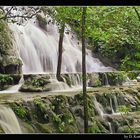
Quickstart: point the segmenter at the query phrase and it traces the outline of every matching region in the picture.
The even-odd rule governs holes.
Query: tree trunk
[[[58,49],[58,59],[57,70],[57,74],[56,74],[58,82],[59,81],[63,81],[63,79],[60,74],[61,74],[61,71],[62,59],[63,46],[63,42],[64,34],[65,24],[63,24],[60,30],[59,44]]]
[[[87,133],[88,133],[88,111],[87,100],[86,85],[86,55],[85,40],[85,30],[86,16],[86,7],[83,7],[82,10],[82,71],[83,85],[83,96],[84,110],[84,132]]]

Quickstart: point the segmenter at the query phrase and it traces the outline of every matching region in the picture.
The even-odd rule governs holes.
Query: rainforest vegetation
[[[140,24],[140,7],[136,6],[104,6],[64,7],[60,6],[56,7],[50,6],[14,6],[6,7],[0,6],[0,92],[0,133],[51,133],[124,133],[122,132],[130,133],[140,132],[140,127],[136,124],[139,120],[140,110]],[[101,71],[94,71],[96,66]],[[13,121],[8,118],[6,117],[11,117]],[[103,70],[112,70],[107,72]],[[7,90],[9,94],[6,95]],[[70,37],[66,35],[71,35]]]
[[[87,6],[86,25],[86,48],[91,49],[93,53],[93,56],[98,57],[105,65],[110,65],[118,70],[128,71],[135,70],[140,70],[140,45],[139,41],[140,31],[140,8],[137,6],[133,7],[133,6],[92,6],[93,7]],[[42,7],[30,7],[27,9],[22,8],[22,15],[14,15],[10,13],[11,8],[7,13],[3,14],[3,8],[1,8],[1,18],[0,16],[1,21],[5,20],[9,22],[18,23],[16,24],[22,25],[22,22],[27,20],[36,16],[39,21],[39,25],[43,28],[46,25],[50,23],[38,14],[43,11],[45,15],[50,15],[53,19],[57,21],[58,25],[61,29],[60,32],[64,32],[61,28],[64,26],[66,27],[70,26],[72,30],[70,31],[77,34],[78,37],[81,41],[81,11],[82,13],[81,7],[52,7],[44,6]],[[21,18],[20,22],[16,19]],[[3,25],[4,26],[2,21],[1,26],[1,29]],[[3,53],[4,50],[0,50]],[[68,29],[67,33],[70,32]],[[4,30],[2,28],[1,32]],[[60,73],[59,71],[56,73]]]

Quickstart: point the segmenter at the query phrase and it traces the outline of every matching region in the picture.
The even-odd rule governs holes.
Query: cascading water
[[[51,91],[58,91],[67,90],[65,89],[69,90],[71,88],[65,83],[67,82],[59,82],[57,79],[55,74],[50,74],[50,83],[48,85],[51,89]]]
[[[58,52],[58,48],[59,34],[57,25],[55,23],[51,23],[47,24],[47,26],[46,30],[41,29],[37,24],[32,22],[33,21],[29,21],[25,26],[20,26],[13,24],[10,25],[11,29],[13,30],[16,42],[18,48],[20,53],[20,57],[22,58],[23,64],[23,73],[56,73],[57,66]],[[63,48],[63,52],[62,57],[63,55],[62,66],[62,73],[74,73],[81,72],[82,60],[81,43],[77,40],[75,35],[70,32],[69,33],[69,34],[65,33],[64,36]],[[93,72],[108,71],[112,71],[112,68],[108,67],[105,67],[97,58],[93,58],[90,50],[86,50],[87,63],[86,61],[87,67],[87,72]]]
[[[1,104],[0,109],[0,127],[3,129],[4,133],[9,134],[21,134],[22,132],[18,121],[13,111],[8,107],[2,106]]]
[[[110,134],[111,133],[113,133],[113,131],[112,127],[111,122],[108,121],[107,118],[108,117],[119,115],[118,116],[121,114],[123,114],[123,112],[119,113],[121,112],[116,112],[116,110],[113,109],[112,99],[110,96],[109,101],[110,105],[109,106],[111,110],[111,113],[108,114],[105,110],[101,103],[97,101],[96,96],[94,96],[93,101],[95,109],[99,117],[102,117],[100,118],[107,122]],[[116,96],[115,94],[113,100],[115,105],[115,109],[119,106],[118,105]]]
[[[105,81],[105,85],[106,87],[110,87],[108,80],[107,74],[105,73],[104,72]]]
[[[113,133],[112,127],[110,122],[108,122],[108,126],[109,126],[110,133]]]
[[[99,116],[103,119],[104,117],[105,112],[103,107],[102,106],[97,100],[95,96],[94,96],[93,100],[96,111],[97,111]]]

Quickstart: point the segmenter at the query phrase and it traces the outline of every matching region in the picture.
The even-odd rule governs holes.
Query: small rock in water
[[[111,107],[106,107],[106,113],[108,114],[112,114],[112,110]]]
[[[139,81],[140,83],[140,75],[139,75],[136,77],[138,83]]]

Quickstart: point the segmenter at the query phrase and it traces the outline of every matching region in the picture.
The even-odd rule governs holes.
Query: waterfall
[[[108,122],[109,129],[110,133],[113,133],[112,127],[110,122]]]
[[[113,115],[114,111],[112,103],[112,99],[110,97],[110,105],[112,112]]]
[[[107,74],[105,73],[104,72],[105,81],[105,85],[106,87],[110,87],[108,80]]]
[[[114,95],[113,98],[114,103],[115,107],[115,112],[118,107],[118,103],[116,95]]]
[[[103,119],[104,117],[105,112],[103,107],[102,106],[97,100],[95,96],[94,96],[93,100],[95,108],[101,118]]]
[[[81,74],[77,73],[78,74],[68,74],[69,80],[70,78],[71,86],[75,87],[74,86],[76,87],[81,86],[82,86],[82,79]]]
[[[17,48],[19,49],[20,56],[23,62],[23,73],[31,73],[29,74],[36,73],[56,73],[57,68],[58,52],[58,47],[59,35],[58,28],[56,24],[57,23],[51,23],[47,24],[47,29],[45,30],[39,27],[37,23],[32,23],[34,22],[30,20],[25,26],[20,26],[15,24],[11,24],[9,25],[14,34],[15,39]],[[69,34],[66,33],[64,35],[63,47],[62,60],[62,67],[61,72],[64,73],[74,73],[81,72],[82,61],[81,42],[77,39],[76,35],[69,32]],[[87,72],[91,73],[92,72],[98,72],[111,71],[114,70],[110,67],[105,67],[97,58],[93,58],[92,55],[91,51],[87,49],[86,52],[86,62]],[[67,28],[65,31],[66,32]]]
[[[2,106],[1,104],[0,109],[0,125],[3,130],[6,134],[21,134],[22,132],[18,121],[13,111],[8,107]]]

